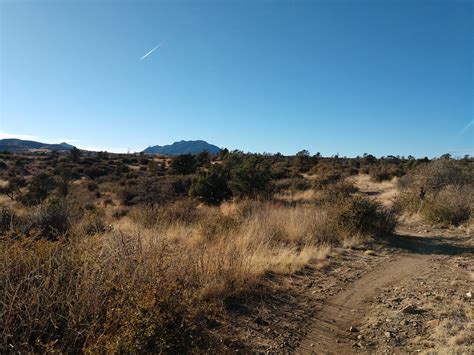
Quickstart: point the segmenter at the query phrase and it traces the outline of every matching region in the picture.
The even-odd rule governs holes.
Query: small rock
[[[363,253],[366,255],[370,256],[374,256],[376,255],[374,251],[372,250],[367,250]]]
[[[404,319],[405,320],[400,321],[400,325],[405,326],[409,324],[409,322],[408,321]]]
[[[402,313],[409,314],[419,314],[423,312],[424,311],[414,305],[409,305],[405,307],[401,310]]]
[[[384,336],[387,338],[392,338],[393,336],[393,334],[391,332],[387,331],[384,333]]]
[[[472,298],[472,294],[471,291],[470,291],[466,293],[466,298],[470,298],[468,299]]]
[[[359,332],[359,331],[356,327],[352,326],[349,328],[349,332]]]
[[[357,338],[358,340],[362,340],[363,339],[363,335],[358,335]]]

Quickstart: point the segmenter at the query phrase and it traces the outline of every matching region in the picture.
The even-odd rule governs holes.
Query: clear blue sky
[[[343,1],[40,1],[18,1],[0,0],[1,20],[0,133],[2,137],[29,137],[48,142],[67,141],[80,147],[113,151],[140,150],[149,145],[164,144],[183,139],[203,139],[220,146],[247,151],[294,153],[302,149],[315,153],[355,156],[366,152],[378,155],[396,154],[432,157],[449,151],[456,154],[473,153],[474,140],[473,75],[473,1]],[[161,42],[159,47],[144,59],[139,59]]]

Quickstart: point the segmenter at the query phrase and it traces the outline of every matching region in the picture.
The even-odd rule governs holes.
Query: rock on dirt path
[[[345,354],[360,351],[370,351],[370,343],[360,341],[364,337],[359,332],[359,328],[363,323],[370,308],[371,302],[381,289],[385,287],[398,284],[405,279],[413,277],[430,264],[430,257],[426,255],[412,254],[398,255],[388,261],[375,270],[369,272],[353,283],[349,285],[346,289],[329,299],[317,315],[305,339],[297,350],[297,354]]]

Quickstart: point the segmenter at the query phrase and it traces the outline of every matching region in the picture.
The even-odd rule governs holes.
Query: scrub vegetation
[[[0,154],[0,327],[2,352],[84,351],[103,352],[199,352],[211,349],[224,351],[233,347],[221,325],[228,316],[229,305],[235,299],[264,297],[275,292],[270,275],[291,275],[326,257],[332,248],[346,245],[355,238],[376,240],[393,232],[397,224],[399,214],[417,214],[429,223],[447,226],[472,223],[474,167],[472,158],[456,160],[446,156],[435,160],[395,157],[376,158],[368,154],[356,158],[311,156],[306,150],[293,156],[248,154],[224,150],[216,156],[205,153],[168,158],[159,156],[94,153],[75,150],[70,153]],[[376,182],[397,179],[400,191],[392,209],[358,191],[351,178],[366,173]]]

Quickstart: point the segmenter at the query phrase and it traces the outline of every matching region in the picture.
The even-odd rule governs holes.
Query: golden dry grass
[[[0,289],[3,348],[12,351],[46,351],[72,349],[88,349],[92,351],[159,351],[168,347],[175,349],[203,348],[206,337],[194,320],[208,308],[218,305],[228,298],[256,292],[269,292],[268,285],[262,288],[267,273],[291,274],[312,263],[326,259],[331,250],[328,219],[325,213],[316,207],[301,205],[289,207],[269,202],[244,201],[219,207],[200,206],[192,211],[184,204],[171,205],[168,210],[152,211],[140,208],[131,211],[129,216],[113,222],[110,229],[102,229],[86,234],[85,230],[93,223],[87,216],[74,226],[69,240],[55,241],[22,239],[18,240],[2,239],[0,245]],[[158,337],[157,333],[171,327],[178,327],[173,331]],[[151,327],[148,333],[142,334],[144,327]],[[193,342],[185,341],[191,333]]]
[[[373,194],[374,198],[375,198],[385,206],[388,207],[392,206],[396,197],[398,193],[397,182],[398,178],[396,177],[389,181],[378,182],[374,182],[371,177],[367,174],[361,174],[348,178],[348,180],[354,183],[354,184],[361,192],[366,193]]]

